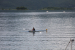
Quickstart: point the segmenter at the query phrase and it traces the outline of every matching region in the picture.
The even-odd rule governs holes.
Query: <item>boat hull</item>
[[[27,31],[30,32],[41,32],[39,31]]]

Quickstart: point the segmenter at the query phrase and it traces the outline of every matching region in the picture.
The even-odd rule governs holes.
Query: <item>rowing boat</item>
[[[41,32],[39,31],[27,31],[30,32]]]
[[[45,30],[41,30],[35,31],[37,30],[33,31],[31,30],[27,32],[41,32],[46,31],[47,33],[47,29]]]

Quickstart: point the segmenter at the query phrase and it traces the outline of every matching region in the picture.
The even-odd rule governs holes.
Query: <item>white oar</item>
[[[30,30],[28,29],[22,28],[24,29],[22,30]]]
[[[70,39],[69,43],[68,44],[65,49],[66,50],[69,44],[70,42],[71,44],[71,50],[72,50],[72,44],[74,41],[74,39]]]
[[[25,30],[25,28],[22,29]]]

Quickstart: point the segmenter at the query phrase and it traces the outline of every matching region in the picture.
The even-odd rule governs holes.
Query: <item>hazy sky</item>
[[[14,8],[20,6],[24,6],[30,9],[39,9],[45,7],[74,7],[75,5],[75,0],[0,0],[0,8],[3,8],[1,7],[6,8]]]

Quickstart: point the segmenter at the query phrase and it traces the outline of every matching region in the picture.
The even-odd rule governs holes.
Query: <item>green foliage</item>
[[[73,10],[73,8],[69,8],[61,7],[49,7],[41,9],[42,10]]]
[[[4,8],[1,9],[4,10]]]
[[[25,7],[18,7],[15,9],[20,10],[27,10],[27,8]]]

